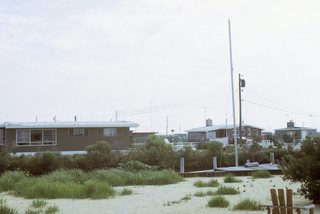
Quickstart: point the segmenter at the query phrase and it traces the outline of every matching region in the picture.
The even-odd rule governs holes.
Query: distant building
[[[212,125],[212,120],[208,119],[206,122],[206,126],[197,128],[194,128],[186,131],[188,134],[188,141],[191,142],[199,142],[214,141],[218,141],[222,143],[224,145],[233,144],[233,133],[234,133],[232,125]],[[248,125],[243,125],[242,128],[242,142],[245,143],[251,143],[255,141],[258,142],[261,140],[261,133],[262,129],[254,126]],[[239,135],[239,128],[237,125],[237,132]]]
[[[147,139],[151,136],[157,134],[157,132],[134,132],[130,134],[132,135],[131,136],[132,144],[135,145],[144,145],[142,144],[146,143]]]
[[[138,124],[125,121],[105,122],[107,121],[91,122],[84,122],[80,121],[70,122],[63,122],[59,121],[57,122],[38,122],[16,123],[5,123],[0,126],[0,144],[3,148],[5,146],[11,148],[13,152],[30,152],[53,151],[63,152],[66,151],[85,151],[85,147],[93,144],[99,141],[106,141],[111,144],[112,149],[119,150],[125,150],[131,147],[130,133],[131,135],[130,127],[138,127]]]
[[[288,122],[287,121],[287,126],[286,128],[276,129],[275,132],[275,138],[279,140],[284,143],[290,143],[294,142],[295,143],[300,142],[306,139],[306,137],[316,137],[317,135],[317,130],[312,128],[304,127],[296,127],[293,121],[292,120]]]

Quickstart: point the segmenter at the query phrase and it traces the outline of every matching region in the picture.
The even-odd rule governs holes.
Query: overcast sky
[[[119,120],[133,121],[139,124],[138,131],[154,131],[165,133],[167,116],[169,130],[173,129],[176,133],[204,125],[206,118],[212,118],[214,124],[232,123],[232,108],[228,40],[228,19],[231,19],[235,80],[240,72],[247,81],[243,93],[243,122],[269,130],[285,127],[288,120],[294,120],[297,126],[306,126],[320,128],[320,58],[320,3],[316,0],[303,1],[291,0],[160,0],[27,0],[0,0],[0,84],[1,90],[0,121],[36,121],[51,121],[54,116],[61,121],[72,121],[76,114],[80,120],[115,120],[117,110]]]

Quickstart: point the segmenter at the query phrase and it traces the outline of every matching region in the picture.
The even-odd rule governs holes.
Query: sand
[[[191,200],[177,204],[165,205],[167,202],[178,201],[185,196],[200,191],[215,190],[218,188],[200,188],[193,186],[193,183],[198,180],[206,181],[213,178],[205,178],[201,177],[193,178],[186,178],[185,181],[175,184],[160,186],[131,186],[127,187],[134,191],[134,195],[122,196],[117,196],[114,198],[99,200],[82,199],[78,200],[62,199],[47,200],[51,206],[54,204],[58,206],[61,213],[69,214],[70,213],[77,214],[100,213],[98,214],[117,213],[135,213],[139,214],[146,213],[158,214],[167,213],[188,213],[192,214],[201,213],[213,213],[217,214],[240,213],[261,214],[267,211],[232,211],[231,207],[242,199],[249,198],[259,201],[263,204],[271,204],[271,199],[269,191],[270,188],[291,188],[295,193],[301,184],[296,183],[292,184],[283,181],[279,175],[269,179],[260,179],[252,180],[251,177],[238,177],[244,181],[240,183],[222,184],[228,186],[239,187],[240,195],[225,196],[230,203],[229,208],[210,208],[206,206],[211,196],[201,197],[191,196]],[[30,206],[32,201],[2,193],[2,195],[7,202],[9,206],[16,208],[20,213],[24,213]],[[293,201],[295,205],[306,205],[311,203],[307,200],[298,195],[293,195]],[[223,177],[215,177],[221,184],[223,183]],[[314,213],[320,213],[320,208],[318,205]]]

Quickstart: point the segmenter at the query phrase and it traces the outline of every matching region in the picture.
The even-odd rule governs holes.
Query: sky
[[[315,0],[304,1],[292,0],[227,0],[223,1],[211,0],[89,0],[0,0],[0,85],[1,89],[0,122],[8,122],[53,121],[54,116],[58,121],[73,121],[76,114],[78,120],[88,121],[107,120],[122,120],[135,122],[140,125],[135,131],[154,131],[165,134],[168,126],[169,132],[180,133],[192,128],[204,126],[206,118],[212,118],[214,125],[231,124],[233,120],[228,35],[228,19],[232,20],[231,25],[235,94],[238,94],[237,83],[239,72],[247,82],[242,94],[243,123],[260,127],[268,131],[286,126],[286,122],[293,120],[296,125],[320,129],[320,69],[320,3]],[[238,113],[235,114],[238,123]]]

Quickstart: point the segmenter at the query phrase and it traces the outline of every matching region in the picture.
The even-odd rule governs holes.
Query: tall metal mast
[[[234,138],[235,156],[235,166],[238,166],[238,154],[237,137],[236,119],[235,107],[234,90],[234,78],[233,69],[232,52],[231,34],[231,26],[230,19],[228,19],[228,23],[229,37],[229,44],[230,62],[231,78],[232,96],[233,114],[233,120]]]

